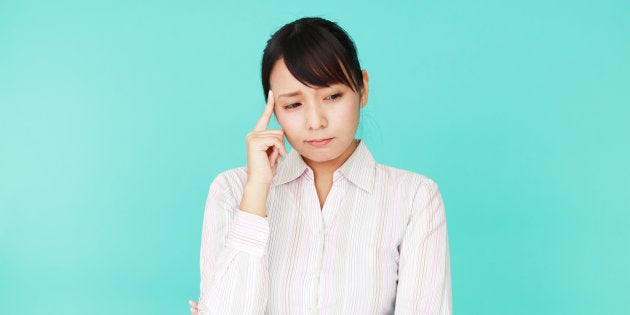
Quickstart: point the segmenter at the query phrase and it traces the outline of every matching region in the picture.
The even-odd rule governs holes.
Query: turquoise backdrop
[[[218,172],[245,164],[245,134],[253,127],[265,103],[259,77],[261,53],[269,36],[282,25],[302,16],[321,16],[339,22],[355,39],[363,67],[371,74],[371,92],[359,132],[379,162],[425,174],[439,183],[446,204],[451,254],[455,314],[630,314],[630,228],[630,1],[402,1],[398,2],[282,1],[70,1],[0,0],[0,314],[188,314],[187,300],[198,298],[200,237],[204,203],[210,182]]]

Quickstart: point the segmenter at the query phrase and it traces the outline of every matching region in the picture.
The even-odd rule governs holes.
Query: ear
[[[368,85],[369,81],[369,77],[367,71],[364,69],[362,70],[363,88],[361,92],[360,103],[360,108],[364,108],[367,103],[368,99],[369,86]]]

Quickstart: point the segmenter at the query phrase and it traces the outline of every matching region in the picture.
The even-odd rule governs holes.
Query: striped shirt
[[[444,205],[436,183],[422,175],[376,163],[362,140],[351,156],[334,174],[332,187],[321,210],[314,182],[313,172],[294,149],[279,165],[267,199],[267,218],[239,210],[239,206],[247,175],[246,167],[238,168],[219,174],[211,184],[204,213],[200,259],[201,278],[199,304],[200,314],[452,314],[449,250]]]

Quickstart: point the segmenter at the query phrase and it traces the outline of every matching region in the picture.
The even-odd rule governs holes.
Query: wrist
[[[266,218],[266,204],[268,193],[270,188],[270,184],[247,180],[244,188],[243,195],[240,205],[240,209],[243,211],[258,215]]]
[[[244,190],[261,191],[263,191],[268,192],[270,188],[271,184],[265,181],[253,179],[254,178],[248,178],[245,183]]]

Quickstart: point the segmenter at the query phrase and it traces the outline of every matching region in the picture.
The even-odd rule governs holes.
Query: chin
[[[315,150],[309,148],[305,148],[297,151],[305,158],[311,161],[320,163],[329,161],[337,159],[341,155],[343,154],[343,150],[327,149],[329,150],[319,150],[315,149]]]
[[[301,149],[303,150],[298,150],[298,151],[303,158],[307,159],[314,162],[324,162],[332,159],[333,158],[331,154],[327,154],[323,152],[312,152],[312,150],[307,150]]]

